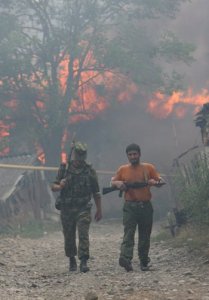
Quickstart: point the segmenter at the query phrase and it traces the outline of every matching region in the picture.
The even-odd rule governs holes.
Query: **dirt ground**
[[[0,238],[0,300],[20,300],[33,299],[42,300],[73,299],[102,300],[106,299],[119,300],[134,300],[138,299],[145,300],[170,300],[174,299],[183,300],[209,300],[209,262],[205,257],[193,252],[189,253],[186,247],[178,248],[172,248],[168,243],[160,241],[156,242],[152,241],[150,254],[152,266],[151,271],[147,272],[142,272],[139,268],[136,251],[133,262],[134,272],[128,273],[118,265],[119,250],[123,232],[121,221],[110,221],[103,221],[97,224],[92,222],[90,238],[91,246],[91,257],[89,261],[90,272],[82,274],[78,271],[74,273],[68,273],[68,259],[64,256],[62,231],[50,234],[46,233],[41,239],[5,238]]]

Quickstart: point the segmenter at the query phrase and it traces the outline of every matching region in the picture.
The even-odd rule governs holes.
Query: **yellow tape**
[[[9,164],[0,164],[0,168],[11,169],[18,169],[29,170],[52,171],[57,171],[58,169],[58,167],[54,167],[40,166],[23,165]],[[97,173],[100,174],[105,174],[103,175],[108,174],[114,174],[114,172],[113,171],[97,170]]]

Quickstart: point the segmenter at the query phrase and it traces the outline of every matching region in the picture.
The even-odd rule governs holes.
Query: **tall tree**
[[[88,116],[100,109],[101,105],[107,105],[109,99],[125,88],[125,83],[131,82],[140,87],[140,91],[167,90],[177,89],[179,81],[176,73],[171,77],[163,72],[160,61],[163,57],[171,61],[181,61],[189,64],[192,60],[191,53],[193,49],[191,45],[181,43],[172,33],[166,33],[160,43],[156,32],[155,39],[151,38],[150,34],[147,30],[148,21],[154,18],[167,17],[173,18],[185,0],[134,0],[130,1],[120,0],[58,0],[7,0],[0,0],[0,77],[1,83],[0,88],[1,104],[13,100],[13,104],[7,107],[6,119],[1,115],[1,119],[14,125],[10,131],[12,139],[16,147],[21,147],[25,144],[29,147],[41,147],[45,154],[47,164],[52,165],[60,158],[61,146],[64,133],[69,132],[69,125],[75,115],[82,114]],[[89,111],[86,105],[86,93],[91,90],[90,96],[96,100],[89,99]]]

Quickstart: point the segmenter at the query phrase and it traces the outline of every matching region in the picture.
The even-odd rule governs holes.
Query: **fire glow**
[[[5,125],[1,120],[0,122],[0,140],[4,140],[2,139],[9,137],[9,129],[10,129],[9,125]],[[6,155],[8,154],[10,150],[9,147],[5,146],[7,147],[5,147],[2,149],[1,150],[1,155]]]
[[[89,53],[83,63],[83,71],[79,71],[79,60],[74,61],[72,78],[76,81],[76,77],[79,73],[78,89],[74,92],[70,105],[69,103],[69,123],[75,123],[84,120],[89,120],[93,119],[112,106],[113,101],[126,103],[132,101],[139,93],[139,89],[128,77],[118,73],[114,73],[104,69],[102,73],[98,71],[100,69],[91,53]],[[148,112],[159,118],[166,118],[173,114],[180,118],[184,117],[188,111],[189,107],[193,107],[194,114],[201,108],[204,103],[209,102],[209,92],[207,89],[203,89],[200,93],[195,95],[190,88],[187,92],[174,92],[170,97],[157,91],[154,95],[152,99],[148,101]],[[69,57],[65,57],[60,64],[59,69],[59,78],[60,90],[63,95],[65,94],[67,86],[67,81],[70,75],[68,70],[69,62]],[[37,109],[42,112],[46,110],[47,104],[43,101],[49,101],[44,95],[43,86],[47,86],[46,82],[41,86],[36,87],[43,91],[41,98],[36,100],[36,106],[34,110],[34,114]],[[67,155],[64,151],[67,142],[69,138],[69,133],[65,130],[64,130],[61,148],[62,148],[62,161],[66,161]],[[11,126],[5,126],[3,122],[0,122],[0,140],[4,137],[8,137]],[[36,145],[38,156],[43,163],[45,158],[40,145]],[[7,102],[7,107],[15,110],[17,107],[17,103],[14,99]],[[43,126],[46,127],[48,126],[47,120],[42,120]],[[6,152],[9,152],[8,147]]]
[[[80,76],[79,87],[74,96],[69,107],[69,112],[71,115],[70,119],[70,123],[74,123],[78,122],[82,120],[89,120],[94,118],[99,114],[107,109],[110,105],[107,95],[116,95],[116,101],[121,102],[127,102],[131,100],[138,90],[135,84],[127,79],[127,77],[117,74],[117,75],[105,70],[101,73],[95,69],[96,62],[92,54],[90,52],[84,61],[85,71],[81,72]],[[65,58],[60,65],[60,74],[59,72],[60,87],[62,92],[65,93],[66,89],[68,76],[68,72],[69,58]],[[78,60],[74,62],[73,71],[73,77],[76,77],[79,71],[79,62]]]
[[[200,93],[196,95],[192,93],[192,89],[190,89],[186,92],[174,92],[171,96],[167,96],[159,92],[158,92],[154,95],[153,99],[149,101],[148,107],[148,111],[154,115],[159,118],[167,118],[169,115],[174,114],[179,118],[180,118],[184,117],[188,110],[188,106],[193,106],[193,112],[194,114],[201,108],[203,104],[209,102],[209,92],[207,89],[203,89]]]

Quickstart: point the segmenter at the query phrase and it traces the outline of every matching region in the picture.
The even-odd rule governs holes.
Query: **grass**
[[[171,235],[169,230],[164,229],[163,228],[160,232],[153,237],[152,236],[152,240],[153,242],[168,241],[173,239]]]
[[[187,225],[179,229],[175,237],[172,237],[170,233],[169,229],[165,229],[163,228],[152,240],[156,242],[165,241],[174,247],[180,247],[185,246],[187,247],[189,251],[194,251],[198,250],[202,255],[204,255],[209,258],[209,227],[207,226],[202,227],[196,226]]]

